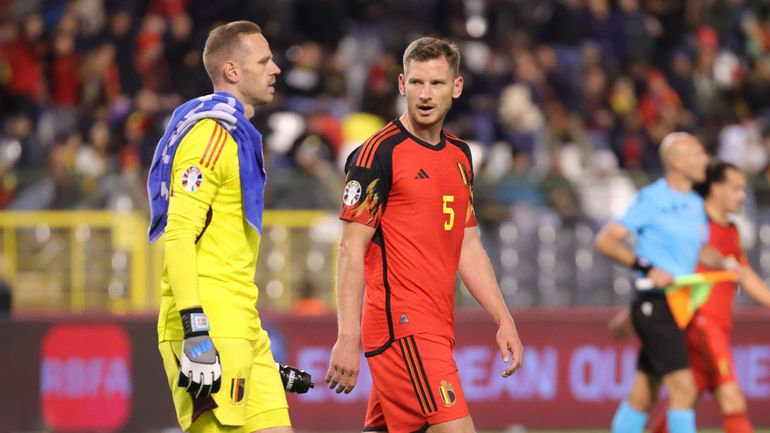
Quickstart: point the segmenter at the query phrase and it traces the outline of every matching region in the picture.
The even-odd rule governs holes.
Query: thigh
[[[687,331],[687,344],[696,383],[700,390],[709,390],[713,392],[715,388],[721,385],[736,382],[734,364],[731,352],[728,331],[710,322],[706,316],[696,316]]]
[[[254,344],[254,356],[252,361],[248,383],[251,389],[247,402],[247,410],[248,418],[244,430],[250,432],[272,428],[290,426],[291,424],[288,412],[288,405],[284,388],[274,359],[270,347],[270,340],[266,331],[261,330]]]
[[[369,365],[387,426],[389,433],[417,431],[438,424],[468,416],[468,409],[464,397],[451,347],[451,342],[446,338],[427,335],[406,336],[395,341],[390,348],[378,355],[368,358]]]
[[[650,374],[662,376],[671,372],[690,367],[685,342],[684,332],[677,326],[664,296],[641,296],[632,303],[631,315],[634,328],[641,341],[641,345],[638,366],[639,370]]]

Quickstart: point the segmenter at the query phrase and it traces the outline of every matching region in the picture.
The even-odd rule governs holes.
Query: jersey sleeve
[[[214,121],[207,118],[196,124],[181,141],[175,155],[172,167],[172,181],[164,243],[164,256],[170,284],[178,310],[200,305],[196,253],[196,242],[206,229],[211,217],[211,205],[220,185],[227,181],[228,173],[232,166],[226,153],[222,155],[229,133]]]
[[[637,234],[649,223],[651,216],[655,214],[652,210],[651,202],[646,197],[648,195],[643,192],[639,192],[634,198],[624,214],[619,217],[617,221],[618,222],[631,232]]]
[[[382,149],[376,152],[370,163],[360,162],[358,157],[363,148],[363,145],[350,154],[346,163],[346,182],[344,187],[342,205],[340,216],[343,221],[355,222],[376,228],[379,224],[386,205],[391,185],[391,167],[390,160]]]

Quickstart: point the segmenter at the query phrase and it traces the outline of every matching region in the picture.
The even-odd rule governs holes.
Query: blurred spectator
[[[382,124],[404,110],[396,86],[405,42],[424,32],[443,35],[462,46],[465,90],[450,112],[448,128],[479,145],[476,204],[482,219],[502,220],[511,216],[511,206],[553,207],[564,220],[585,214],[596,215],[593,187],[586,201],[584,179],[626,178],[639,187],[661,170],[656,147],[663,135],[676,129],[696,130],[713,153],[735,161],[751,173],[766,166],[767,152],[760,130],[770,119],[770,7],[760,2],[685,2],[681,0],[546,0],[535,2],[504,2],[481,1],[385,3],[373,0],[344,1],[289,0],[275,3],[183,0],[141,2],[94,0],[66,2],[22,1],[0,2],[0,148],[21,150],[17,157],[2,163],[0,205],[26,208],[73,207],[144,207],[143,186],[149,158],[172,108],[184,100],[211,90],[200,59],[206,34],[218,22],[256,16],[270,38],[275,58],[283,69],[275,106],[257,114],[254,121],[265,134],[271,172],[269,204],[292,208],[337,208],[344,158]],[[288,117],[271,117],[272,111],[295,113],[305,125],[294,129]],[[515,158],[496,160],[500,147]],[[307,197],[308,188],[321,191]]]
[[[323,300],[318,297],[317,288],[310,280],[305,280],[298,291],[298,295],[292,307],[292,313],[296,315],[305,316],[314,316],[323,315],[331,311],[329,305]]]

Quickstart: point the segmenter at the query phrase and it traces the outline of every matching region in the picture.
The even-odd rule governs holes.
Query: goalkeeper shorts
[[[220,432],[247,433],[271,427],[290,426],[287,400],[280,376],[270,349],[270,341],[266,331],[261,330],[256,340],[251,340],[236,338],[212,338],[218,351],[222,365],[222,386],[218,392],[203,400],[194,400],[190,394],[177,385],[179,374],[179,355],[181,351],[181,341],[160,341],[159,346],[180,427],[186,432],[197,433],[211,433]]]
[[[684,333],[677,324],[672,314],[665,296],[661,293],[653,292],[638,293],[631,306],[631,317],[634,328],[641,341],[640,351],[637,366],[639,370],[645,373],[660,376],[689,367],[689,363]]]
[[[364,427],[364,431],[385,431],[392,433],[423,431],[429,426],[469,416],[469,412],[463,393],[456,364],[453,355],[451,341],[446,337],[424,334],[403,337],[393,342],[387,349],[380,353],[367,358],[373,381]]]

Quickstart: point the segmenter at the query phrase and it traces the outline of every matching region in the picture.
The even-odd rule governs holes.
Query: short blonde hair
[[[231,56],[240,47],[241,39],[241,35],[246,35],[262,33],[260,26],[250,21],[234,21],[214,28],[208,35],[203,52],[203,62],[207,73],[212,82],[216,81],[222,61],[222,58]]]
[[[406,73],[408,63],[413,60],[419,62],[435,59],[445,58],[455,78],[459,75],[460,57],[459,49],[456,44],[446,40],[432,37],[422,37],[409,44],[404,53],[403,62],[404,72]]]

